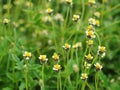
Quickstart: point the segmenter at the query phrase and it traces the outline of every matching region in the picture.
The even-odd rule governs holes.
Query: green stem
[[[59,75],[60,85],[60,90],[62,90],[62,86],[61,83],[62,85],[61,80],[61,76],[59,71]]]
[[[44,90],[45,86],[44,88],[44,63],[42,66],[42,90]]]
[[[86,48],[82,59],[82,63],[81,67],[82,65],[81,69],[82,67],[82,71],[83,73],[84,62],[84,58],[87,52],[88,48],[88,44],[87,43]]]
[[[79,67],[78,56],[78,51],[77,53],[78,49],[77,48],[75,52],[76,54],[76,62]]]
[[[26,86],[26,90],[30,90],[28,88],[28,60],[26,60],[26,65],[25,74],[25,78]]]
[[[96,72],[95,79],[95,86],[96,90],[98,90],[98,76]]]
[[[82,85],[81,90],[85,90],[86,82],[84,81]]]
[[[97,32],[95,32],[96,36],[98,40],[99,45],[101,45],[100,37],[99,36]]]

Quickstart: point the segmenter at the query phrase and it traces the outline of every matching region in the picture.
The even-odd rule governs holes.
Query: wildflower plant
[[[36,90],[34,89],[41,90],[86,90],[86,89],[90,90],[109,89],[103,85],[107,85],[104,79],[106,75],[103,73],[106,66],[104,64],[105,60],[103,60],[106,54],[106,51],[108,51],[105,40],[107,40],[112,36],[104,35],[108,32],[104,30],[107,26],[106,23],[109,24],[108,22],[104,22],[104,15],[110,11],[105,11],[104,4],[106,0],[101,1],[97,0],[81,0],[81,2],[78,0],[32,0],[24,2],[24,0],[8,0],[2,4],[0,0],[0,6],[4,6],[4,8],[0,8],[0,12],[3,17],[9,17],[0,19],[0,23],[2,31],[0,33],[0,37],[1,43],[0,52],[3,52],[2,54],[0,53],[0,58],[1,68],[5,68],[5,72],[3,72],[0,76],[4,78],[4,82],[1,77],[0,80],[1,83],[0,88],[3,90]],[[26,52],[25,50],[30,50]],[[21,53],[23,51],[25,52]]]

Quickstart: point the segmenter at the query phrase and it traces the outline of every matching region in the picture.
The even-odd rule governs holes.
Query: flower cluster
[[[53,70],[58,72],[61,68],[61,65],[58,64],[59,60],[59,55],[56,53],[54,53],[52,57],[54,60],[54,61],[58,62],[54,65]]]
[[[83,65],[85,70],[82,70],[85,72],[81,74],[81,79],[85,80],[86,78],[87,80],[88,76],[86,72],[88,71],[86,70],[89,70],[93,64],[95,65],[94,66],[96,70],[96,71],[100,71],[103,67],[100,63],[100,57],[104,57],[105,55],[106,48],[103,46],[98,46],[98,49],[97,54],[94,58],[91,54],[93,53],[92,50],[91,50],[94,43],[94,38],[95,40],[96,36],[99,42],[99,37],[97,33],[96,28],[98,28],[100,25],[100,21],[97,19],[100,18],[100,14],[97,10],[94,14],[94,17],[89,18],[88,21],[89,25],[87,27],[86,34],[87,38],[87,42],[88,50],[86,53],[88,53],[88,55],[85,55],[85,62],[84,60]],[[88,2],[90,5],[91,6],[96,4],[95,0],[89,0]],[[94,64],[95,61],[97,63]],[[99,61],[96,61],[97,60]]]

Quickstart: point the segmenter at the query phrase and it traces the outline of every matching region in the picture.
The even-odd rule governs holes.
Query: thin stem
[[[98,41],[99,45],[101,45],[101,43],[99,35],[98,36],[97,32],[94,33],[96,34]]]
[[[25,74],[25,78],[26,86],[26,90],[30,90],[28,88],[28,60],[26,60],[26,65]]]
[[[59,76],[58,74],[57,81],[57,90],[59,90]]]
[[[42,90],[44,90],[44,63],[42,66]]]
[[[78,56],[78,51],[77,53],[78,49],[77,48],[75,52],[76,54],[76,62],[79,67]]]
[[[86,82],[84,81],[82,85],[81,90],[85,90]]]
[[[60,85],[60,90],[62,90],[62,86],[61,83],[62,85],[61,80],[61,76],[59,71],[59,75]]]
[[[87,52],[88,48],[88,44],[87,43],[86,48],[82,59],[82,63],[81,67],[82,65],[82,71],[83,69],[84,58]]]
[[[96,73],[95,78],[95,86],[96,90],[98,90],[98,75],[97,74],[99,73]]]

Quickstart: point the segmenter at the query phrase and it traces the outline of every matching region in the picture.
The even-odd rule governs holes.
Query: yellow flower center
[[[31,53],[30,52],[26,52],[25,56],[27,57],[31,57]]]
[[[91,54],[88,54],[87,59],[87,60],[91,60],[92,58]]]
[[[98,63],[95,64],[96,69],[101,69],[103,67]]]
[[[40,56],[42,61],[45,61],[46,59],[46,55],[42,55]]]
[[[58,70],[62,67],[58,64],[57,64],[53,66],[55,67],[54,68]]]
[[[55,53],[54,54],[52,57],[54,60],[58,60],[59,59],[59,55]]]
[[[67,3],[72,3],[72,0],[66,0]]]
[[[93,44],[93,40],[89,40],[88,43],[88,45],[92,45]]]
[[[102,52],[106,51],[105,50],[105,47],[102,46],[102,48],[101,46],[99,50]]]
[[[87,74],[82,74],[82,78],[84,79],[87,78]]]
[[[74,20],[78,20],[79,18],[79,16],[78,15],[74,15],[73,18]]]
[[[70,45],[69,44],[65,44],[65,48],[68,49],[70,48]]]
[[[90,36],[93,35],[93,31],[88,31],[88,35]]]

